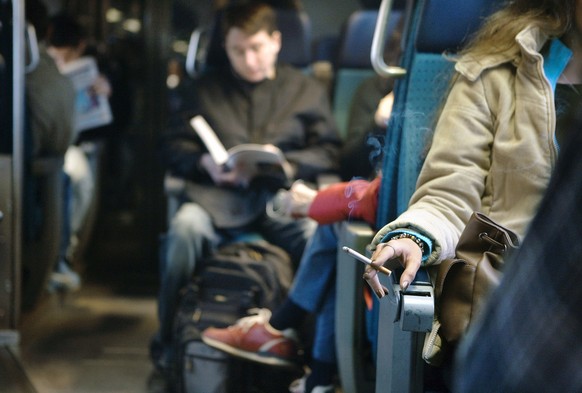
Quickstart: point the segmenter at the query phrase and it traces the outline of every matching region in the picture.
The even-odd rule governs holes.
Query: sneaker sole
[[[219,341],[202,336],[202,340],[205,344],[237,357],[255,362],[273,366],[286,367],[297,367],[297,363],[280,358],[247,351],[241,350]]]

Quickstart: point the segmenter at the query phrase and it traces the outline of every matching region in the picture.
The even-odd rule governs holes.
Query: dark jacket
[[[200,157],[206,150],[189,124],[190,118],[200,113],[215,131],[227,149],[243,143],[273,144],[279,147],[296,170],[295,177],[314,182],[318,174],[336,171],[339,150],[341,143],[332,115],[328,97],[324,88],[317,81],[286,65],[277,66],[277,75],[275,79],[253,84],[243,81],[230,71],[218,70],[207,74],[194,82],[178,106],[177,113],[172,117],[162,148],[164,159],[169,171],[174,175],[189,180],[188,196],[208,210],[218,226],[236,227],[247,223],[265,210],[261,208],[262,199],[257,196],[263,194],[261,189],[237,189],[217,188],[199,164]]]
[[[340,167],[339,172],[342,180],[348,181],[356,177],[370,179],[375,177],[377,168],[382,161],[386,126],[380,127],[375,123],[374,117],[380,100],[393,90],[394,80],[375,75],[363,81],[355,92],[350,109],[348,128],[348,133],[341,152],[339,162]]]

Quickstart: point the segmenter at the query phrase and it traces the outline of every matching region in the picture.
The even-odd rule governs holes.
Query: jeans
[[[338,224],[320,225],[306,247],[292,286],[289,296],[292,301],[306,310],[316,314],[315,333],[312,358],[329,363],[336,363],[335,338],[335,315],[336,293],[336,267],[339,223]]]
[[[163,345],[168,345],[171,341],[173,320],[179,300],[180,291],[191,279],[199,262],[214,249],[223,243],[247,238],[250,233],[258,234],[264,239],[288,252],[296,266],[298,265],[308,240],[312,235],[316,227],[315,222],[309,219],[296,220],[287,218],[276,218],[265,216],[253,223],[243,228],[224,230],[219,230],[215,228],[209,215],[200,205],[193,203],[184,203],[173,218],[166,239],[165,250],[160,269],[161,280],[158,304],[158,314],[160,325],[159,339]]]
[[[65,155],[63,174],[63,183],[64,187],[63,196],[63,216],[62,229],[59,258],[65,260],[76,251],[75,248],[78,242],[78,238],[89,213],[90,209],[95,197],[95,169],[92,165],[83,149],[77,146],[70,146]]]
[[[59,246],[59,253],[58,258],[61,259],[66,260],[67,258],[71,235],[71,211],[72,191],[71,178],[63,169],[62,174],[63,200],[62,198],[62,217],[61,234]],[[58,265],[58,260],[54,262]]]

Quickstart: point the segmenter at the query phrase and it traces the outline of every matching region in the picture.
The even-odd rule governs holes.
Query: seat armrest
[[[340,226],[337,261],[337,265],[336,328],[336,348],[339,374],[343,391],[352,393],[369,392],[373,390],[373,381],[366,371],[367,359],[364,359],[364,350],[366,343],[365,305],[363,299],[364,281],[361,277],[364,271],[364,265],[342,250],[342,246],[347,246],[364,254],[375,233],[369,225],[361,220],[356,222],[343,222]]]
[[[425,268],[421,268],[417,273],[415,278],[405,292],[401,291],[399,284],[401,269],[394,271],[390,278],[391,285],[388,296],[391,302],[396,305],[398,310],[395,318],[395,322],[399,322],[401,331],[416,332],[431,332],[435,309],[435,302],[433,286],[427,271]]]
[[[434,304],[429,304],[433,297],[417,296],[418,293],[432,293],[432,286],[423,279],[425,270],[421,268],[420,278],[417,283],[412,283],[409,290],[404,293],[403,300],[398,298],[402,295],[398,283],[398,273],[394,272],[390,277],[379,275],[382,284],[391,289],[391,293],[380,300],[378,328],[378,345],[376,372],[376,393],[393,392],[401,392],[420,393],[424,391],[424,361],[420,355],[422,351],[426,330],[432,326],[432,318],[428,317],[434,310]],[[422,322],[410,322],[418,310],[423,315]],[[402,314],[411,313],[410,318]]]

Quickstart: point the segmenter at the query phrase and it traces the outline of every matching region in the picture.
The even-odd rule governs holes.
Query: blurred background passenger
[[[277,146],[291,166],[291,178],[315,183],[319,175],[337,170],[337,158],[341,143],[333,118],[327,92],[318,82],[289,65],[277,62],[281,46],[281,33],[277,30],[275,10],[261,1],[229,5],[223,14],[224,49],[229,61],[224,67],[215,67],[200,77],[190,90],[189,99],[184,100],[179,116],[173,116],[162,146],[165,162],[171,174],[186,181],[185,201],[174,216],[170,225],[161,270],[161,284],[158,305],[159,309],[160,331],[153,339],[151,349],[154,364],[162,371],[166,370],[171,353],[172,325],[181,289],[188,283],[202,259],[219,245],[254,233],[287,251],[297,267],[306,244],[316,225],[310,220],[267,216],[265,205],[280,185],[258,177],[250,181],[236,167],[226,170],[215,162],[188,122],[194,115],[202,115],[217,134],[218,138],[227,149],[245,143]]]
[[[348,135],[340,155],[341,177],[349,181],[332,184],[318,191],[306,186],[302,181],[295,182],[288,193],[283,193],[277,207],[275,202],[270,205],[273,213],[296,218],[310,217],[319,224],[307,245],[287,299],[274,310],[263,309],[248,317],[240,319],[235,325],[222,329],[209,328],[203,332],[202,338],[208,345],[245,359],[269,364],[278,363],[292,363],[297,361],[301,338],[299,333],[309,315],[314,313],[316,322],[313,334],[313,347],[306,363],[308,370],[303,377],[291,383],[290,391],[294,393],[334,391],[337,366],[335,337],[336,281],[336,269],[340,224],[345,221],[363,220],[374,228],[376,224],[376,213],[381,177],[376,169],[383,156],[383,136],[392,111],[393,95],[393,80],[374,75],[362,82],[353,98],[350,108]],[[394,65],[398,63],[400,55],[399,45],[402,24],[395,31],[390,39],[387,51],[389,64]],[[375,354],[376,337],[370,337],[372,352]],[[275,342],[282,344],[270,347]]]
[[[88,156],[95,147],[92,143],[82,143],[82,135],[92,130],[94,123],[92,119],[90,125],[84,125],[83,120],[86,112],[94,108],[85,108],[86,100],[98,100],[98,96],[109,98],[112,92],[111,86],[106,76],[102,73],[98,73],[88,92],[76,86],[77,92],[75,105],[76,117],[76,126],[73,144],[68,147],[65,157],[64,171],[66,175],[65,182],[65,214],[66,218],[63,224],[63,232],[59,258],[54,272],[49,283],[49,290],[64,290],[69,291],[79,289],[80,283],[79,265],[73,268],[73,257],[77,252],[76,248],[91,208],[95,204],[96,192],[97,170],[91,162]],[[60,70],[64,73],[67,68],[87,55],[87,38],[82,26],[71,16],[65,13],[60,13],[50,18],[48,29],[48,52],[55,61]],[[106,118],[102,124],[107,124],[111,123],[111,118]]]
[[[27,73],[25,78],[28,127],[30,141],[25,144],[28,152],[26,162],[30,165],[33,157],[49,157],[64,158],[66,151],[74,139],[75,105],[75,90],[71,81],[61,74],[54,60],[48,53],[46,40],[49,21],[45,5],[37,0],[30,0],[25,3],[27,20],[32,24],[35,29],[39,47],[39,61],[37,65],[32,71]],[[37,199],[37,192],[42,192],[31,175],[25,186],[26,207],[24,211],[26,236],[32,239],[46,217],[42,217],[42,207]],[[49,262],[49,266],[58,271],[71,270],[59,260]],[[63,232],[67,233],[68,207],[67,201],[63,201]],[[78,275],[71,276],[60,276],[59,279],[65,279],[73,287],[78,288]],[[45,274],[35,269],[24,268],[24,281],[31,279],[28,274]],[[68,181],[67,176],[63,174],[63,187],[65,188]],[[68,243],[63,236],[61,248],[65,248]],[[33,299],[26,299],[25,304],[34,301]],[[22,287],[27,288],[26,282]]]
[[[75,93],[71,81],[60,73],[53,58],[47,52],[46,38],[48,26],[48,17],[45,5],[38,0],[30,0],[26,2],[26,19],[34,26],[39,46],[40,59],[37,67],[32,71],[26,74],[26,91],[27,107],[29,114],[32,143],[32,156],[48,156],[55,155],[63,157],[74,136],[74,101]]]

